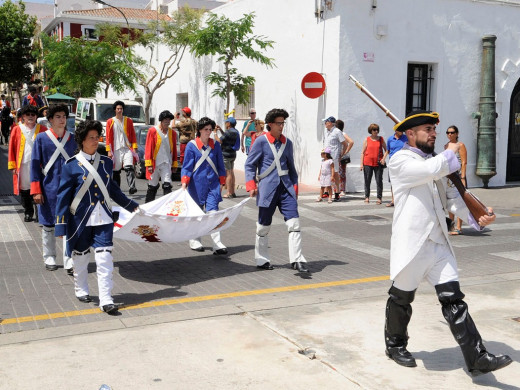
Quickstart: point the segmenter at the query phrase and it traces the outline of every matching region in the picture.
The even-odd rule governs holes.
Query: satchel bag
[[[385,163],[381,163],[381,159],[379,157],[378,162],[378,166],[382,168],[383,169],[387,168],[386,161]],[[380,136],[380,141],[379,141],[381,146],[380,147],[380,156],[382,156],[384,155],[383,150],[381,143],[381,138]]]
[[[341,163],[347,164],[351,162],[350,156],[349,153],[344,154],[341,158]]]

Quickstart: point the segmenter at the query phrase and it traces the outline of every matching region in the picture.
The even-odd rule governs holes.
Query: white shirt
[[[156,159],[156,165],[158,165],[166,163],[170,165],[171,167],[172,163],[172,159],[169,141],[168,132],[165,135],[160,128],[157,128],[157,133],[161,138],[161,143]]]
[[[98,226],[108,224],[112,224],[113,220],[107,213],[98,200],[87,222],[86,226]],[[94,160],[96,154],[90,155],[82,151],[79,151],[85,159],[90,162]]]
[[[117,150],[122,149],[127,147],[125,140],[123,123],[118,119],[114,117],[113,125],[114,135],[114,150]]]
[[[336,128],[337,127],[332,127],[330,130],[326,129],[324,141],[324,148],[329,147],[331,150],[331,156],[336,159],[340,156],[342,149],[342,144],[345,140],[345,138],[342,131]]]
[[[33,143],[34,141],[34,135],[36,127],[36,125],[34,128],[30,129],[26,126],[24,125],[20,125],[20,129],[21,129],[24,135],[25,139],[25,144],[24,151],[22,159],[22,164],[25,164],[30,162],[31,160]]]

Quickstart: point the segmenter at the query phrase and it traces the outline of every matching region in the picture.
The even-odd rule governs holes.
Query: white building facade
[[[395,0],[389,1],[345,0],[234,0],[212,11],[234,20],[252,12],[256,13],[254,33],[274,41],[274,48],[264,53],[275,60],[276,67],[270,68],[241,59],[234,64],[241,73],[256,77],[252,104],[262,119],[270,108],[284,108],[290,113],[284,133],[294,142],[296,164],[302,184],[317,185],[324,129],[321,119],[331,115],[345,121],[347,134],[355,141],[347,174],[348,191],[362,191],[363,177],[360,171],[361,149],[369,124],[378,123],[385,139],[393,135],[393,122],[348,79],[351,73],[399,118],[403,118],[410,108],[420,106],[440,113],[436,151],[440,152],[447,141],[445,131],[451,125],[457,125],[468,152],[467,178],[469,186],[482,186],[482,181],[475,173],[477,154],[477,138],[478,122],[473,116],[479,109],[483,36],[491,34],[497,36],[495,69],[497,110],[496,131],[496,174],[489,182],[489,186],[501,186],[518,179],[520,173],[511,162],[520,151],[520,113],[520,103],[511,104],[519,92],[520,66],[520,31],[517,26],[520,18],[520,1],[427,0]],[[224,101],[211,97],[213,87],[203,80],[210,71],[223,71],[211,58],[198,59],[186,55],[177,74],[155,93],[152,117],[165,109],[174,110],[189,105],[195,119],[206,115],[224,125]],[[302,78],[309,72],[318,72],[324,76],[327,86],[325,93],[317,99],[308,99],[301,91]],[[242,168],[246,156],[238,152],[236,168]],[[241,131],[244,115],[237,115],[239,120],[237,127]],[[160,50],[159,61],[168,54]]]

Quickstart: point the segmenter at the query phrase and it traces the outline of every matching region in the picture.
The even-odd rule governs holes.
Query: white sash
[[[125,123],[124,116],[122,121],[119,121],[114,115],[113,120],[113,129],[115,129],[116,125],[116,119],[121,125],[121,129],[125,144],[130,150],[133,150],[131,145],[126,134],[124,126],[124,121]]]
[[[218,172],[213,162],[210,158],[209,155],[211,151],[211,147],[209,145],[203,152],[201,151],[202,155],[196,163],[194,169],[193,168],[193,173],[201,166],[204,161],[207,161],[209,165],[210,165],[217,176],[218,176]],[[197,147],[196,140],[189,141]]]
[[[76,210],[73,206],[77,207],[79,204],[82,198],[88,189],[93,179],[93,181],[97,184],[103,195],[105,199],[105,202],[109,210],[112,210],[111,199],[105,184],[97,171],[96,161],[98,166],[99,164],[100,157],[97,152],[94,161],[94,166],[80,153],[76,154],[76,158],[87,170],[91,174],[87,176],[87,180],[83,183],[82,187],[78,192],[71,206],[70,210],[73,215]],[[77,198],[80,196],[80,192],[82,192],[83,188],[87,188],[83,192],[80,199],[76,202]],[[86,182],[90,180],[88,187]]]
[[[65,152],[64,146],[70,137],[70,133],[66,131],[62,139],[61,143],[57,140],[52,131],[48,130],[44,133],[49,137],[56,147],[56,149],[50,159],[46,165],[43,170],[43,174],[46,176],[48,172],[52,167],[58,158],[60,154],[67,160],[70,158],[66,151]]]
[[[286,143],[282,143],[279,151],[277,152],[275,147],[273,143],[268,142],[269,147],[270,147],[274,157],[274,161],[272,163],[264,172],[257,176],[258,182],[267,176],[276,168],[279,176],[283,176],[288,174],[288,170],[282,170],[281,166],[280,159],[285,149]]]

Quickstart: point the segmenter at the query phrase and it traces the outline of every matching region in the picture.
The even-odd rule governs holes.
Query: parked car
[[[76,114],[74,113],[70,113],[68,119],[67,117],[66,126],[67,131],[73,134],[75,133],[76,124],[75,123],[75,118]]]
[[[150,125],[134,125],[138,147],[138,151],[139,161],[136,163],[135,168],[136,176],[139,178],[144,179],[146,176],[145,158],[144,160],[145,148],[146,140]],[[180,181],[181,177],[181,169],[179,160],[180,158],[180,149],[179,138],[177,130],[175,130],[177,134],[177,150],[178,168],[176,172],[172,174],[172,181]]]

